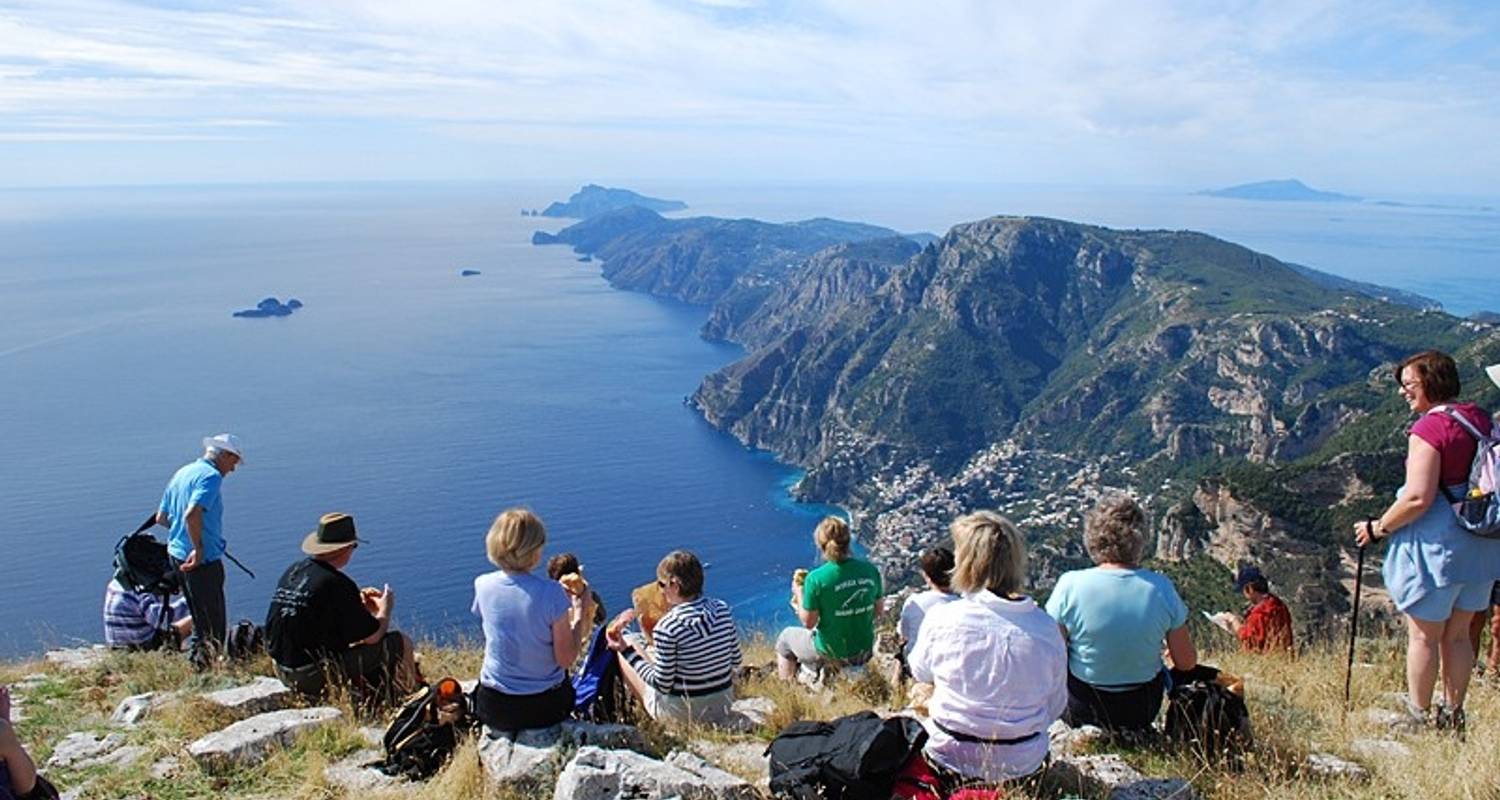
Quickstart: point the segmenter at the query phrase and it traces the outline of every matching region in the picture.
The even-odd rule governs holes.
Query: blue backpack
[[[578,719],[594,722],[618,722],[621,715],[621,691],[624,687],[620,677],[620,668],[616,653],[608,648],[603,627],[594,633],[587,656],[582,667],[572,679],[575,692],[575,706],[573,716]]]

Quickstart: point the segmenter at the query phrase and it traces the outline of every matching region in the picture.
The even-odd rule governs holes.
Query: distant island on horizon
[[[1360,202],[1362,197],[1314,189],[1296,179],[1283,179],[1254,182],[1218,189],[1204,190],[1197,193],[1201,195],[1223,198],[1278,202]]]
[[[534,211],[529,215],[547,217],[585,219],[601,214],[633,206],[644,208],[659,213],[678,211],[688,208],[687,204],[681,201],[649,197],[627,189],[606,187],[595,184],[587,184],[575,193],[565,202],[553,202],[539,213]]]

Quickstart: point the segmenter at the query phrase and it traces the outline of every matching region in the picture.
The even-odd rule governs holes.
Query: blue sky
[[[322,0],[295,2],[115,2],[108,0],[0,1],[0,185],[438,178],[493,178],[952,181],[1207,186],[1294,175],[1316,186],[1372,195],[1500,194],[1500,4],[1319,0],[1218,2],[881,2],[870,0],[653,0],[524,3],[511,0]]]

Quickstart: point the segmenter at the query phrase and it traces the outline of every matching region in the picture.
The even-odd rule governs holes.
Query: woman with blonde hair
[[[926,614],[908,662],[915,680],[933,684],[925,754],[936,769],[965,779],[998,782],[1030,775],[1039,769],[1048,752],[1047,730],[1066,707],[1066,647],[1053,620],[1022,592],[1027,569],[1023,536],[1009,520],[993,511],[980,511],[961,517],[951,523],[955,560],[950,586],[962,597],[934,607]]]
[[[485,641],[484,660],[474,702],[476,715],[490,729],[508,731],[546,727],[562,721],[571,713],[576,695],[565,671],[575,662],[589,634],[593,615],[590,591],[571,596],[558,582],[532,574],[541,562],[547,534],[541,520],[527,509],[511,508],[498,515],[485,538],[488,559],[499,569],[476,578],[472,612],[481,617]]]
[[[1188,610],[1169,578],[1138,565],[1144,550],[1146,518],[1139,504],[1123,493],[1102,499],[1085,517],[1084,548],[1097,566],[1061,575],[1045,607],[1068,642],[1068,706],[1065,721],[1074,726],[1089,724],[1116,731],[1143,731],[1148,729],[1161,708],[1166,679],[1161,655],[1164,641],[1176,670],[1193,670],[1198,658],[1186,625]]]
[[[794,680],[801,665],[815,668],[824,663],[861,665],[870,657],[874,644],[874,622],[882,589],[880,572],[868,562],[851,556],[851,529],[842,518],[824,517],[815,530],[813,539],[826,562],[810,572],[801,585],[794,585],[791,605],[802,625],[783,629],[777,640],[778,674],[785,680]]]

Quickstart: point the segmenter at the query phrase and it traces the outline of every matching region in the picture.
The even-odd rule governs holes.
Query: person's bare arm
[[[1376,520],[1376,529],[1381,532],[1379,536],[1388,535],[1424,514],[1437,497],[1441,468],[1441,456],[1435,448],[1415,435],[1409,437],[1405,484],[1401,496]],[[1373,533],[1366,522],[1359,522],[1354,525],[1357,544],[1363,546],[1371,542]]]
[[[1167,632],[1165,639],[1168,652],[1171,658],[1173,668],[1182,671],[1190,670],[1197,666],[1197,654],[1187,627],[1185,624]]]
[[[795,586],[793,592],[792,607],[802,625],[806,628],[811,629],[816,628],[819,618],[819,612],[815,610],[808,610],[804,608],[804,586]]]
[[[578,596],[570,596],[571,605],[570,610],[553,623],[553,645],[555,662],[565,670],[571,668],[582,651],[592,625],[592,610],[586,615],[582,613],[585,598]]]
[[[197,568],[200,563],[202,550],[202,532],[204,509],[200,506],[194,505],[189,507],[184,516],[184,522],[193,548],[181,565],[181,570],[186,572]]]
[[[158,510],[155,517],[155,524],[159,526],[171,528],[171,518],[163,511]]]
[[[377,644],[383,639],[389,629],[390,620],[393,612],[394,602],[394,591],[386,584],[381,594],[375,597],[376,611],[373,615],[377,621],[378,625],[374,633],[364,639],[354,643],[355,645],[370,644]]]
[[[16,735],[10,720],[11,701],[8,687],[0,685],[0,757],[10,774],[11,785],[9,789],[14,795],[25,796],[35,788],[37,773],[34,763]]]

